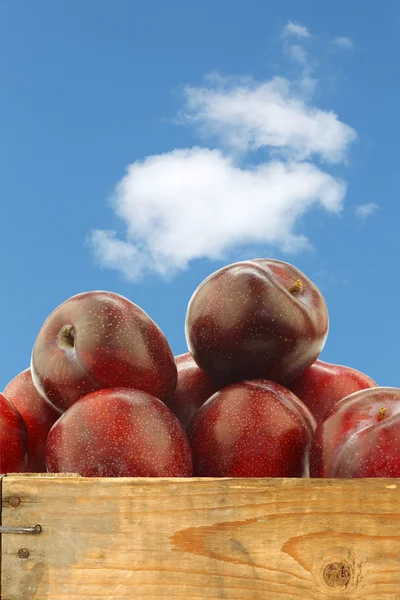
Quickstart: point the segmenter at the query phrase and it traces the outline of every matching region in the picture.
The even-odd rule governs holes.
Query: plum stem
[[[63,342],[65,342],[68,346],[73,347],[74,347],[74,339],[75,341],[74,329],[72,325],[66,325],[61,332],[60,336]]]
[[[378,416],[378,420],[380,421],[384,419],[386,415],[387,411],[387,408],[383,407],[379,410]]]
[[[303,283],[301,279],[297,279],[288,289],[288,290],[291,294],[295,294],[302,290],[303,287]]]

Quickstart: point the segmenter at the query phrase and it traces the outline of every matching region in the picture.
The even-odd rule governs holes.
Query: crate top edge
[[[337,478],[333,479],[323,478],[278,478],[274,477],[240,478],[228,477],[224,478],[202,477],[188,477],[184,478],[166,477],[85,477],[75,473],[9,473],[0,475],[0,480],[5,479],[9,481],[13,479],[26,482],[40,479],[48,482],[57,481],[61,482],[98,483],[103,486],[108,484],[117,485],[163,485],[180,484],[184,485],[209,484],[221,484],[221,486],[237,487],[265,486],[282,487],[308,487],[312,488],[351,487],[380,487],[388,489],[400,489],[400,478]]]

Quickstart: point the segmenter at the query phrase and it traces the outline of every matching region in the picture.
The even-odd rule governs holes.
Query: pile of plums
[[[194,292],[187,308],[185,331],[189,352],[174,357],[164,333],[140,307],[118,294],[101,291],[87,292],[71,297],[55,309],[42,325],[33,347],[30,367],[16,376],[0,395],[0,472],[69,472],[88,477],[400,477],[400,388],[380,387],[369,377],[350,367],[334,365],[318,360],[328,334],[329,321],[326,303],[318,287],[302,272],[288,263],[271,259],[258,259],[230,264],[207,277]]]

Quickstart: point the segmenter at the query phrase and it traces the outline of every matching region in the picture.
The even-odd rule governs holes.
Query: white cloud
[[[338,37],[334,39],[334,43],[338,46],[342,48],[354,49],[354,44],[351,38],[347,37]]]
[[[289,53],[291,58],[300,65],[308,68],[308,56],[304,46],[303,46],[299,44],[292,44],[288,46],[288,51]]]
[[[290,60],[301,68],[300,76],[296,81],[292,83],[293,92],[304,101],[311,99],[315,91],[318,82],[314,76],[314,69],[310,60],[309,54],[303,45],[299,44],[294,44],[284,43],[284,51]]]
[[[362,204],[357,206],[354,211],[357,218],[364,220],[370,216],[371,216],[377,211],[379,207],[377,204],[373,203],[365,203],[367,204]]]
[[[127,173],[118,185],[112,202],[115,212],[127,226],[127,241],[120,241],[112,231],[96,231],[91,235],[96,256],[102,265],[119,269],[128,279],[135,279],[148,270],[166,275],[187,267],[191,260],[199,258],[222,258],[225,252],[246,243],[257,243],[269,244],[290,253],[306,247],[308,242],[305,237],[294,232],[297,219],[317,203],[330,212],[341,211],[346,186],[310,163],[287,163],[276,161],[261,164],[251,169],[242,168],[219,150],[192,148],[149,157],[128,167]]]
[[[300,37],[301,38],[306,38],[311,36],[307,27],[301,25],[294,22],[289,21],[285,27],[284,30],[284,35]]]
[[[346,188],[345,182],[325,172],[326,165],[344,162],[350,144],[356,137],[355,130],[340,121],[336,113],[316,107],[312,101],[315,80],[311,77],[306,54],[299,45],[293,56],[300,66],[300,79],[294,82],[280,76],[262,82],[250,78],[223,78],[216,74],[208,77],[204,86],[187,86],[184,91],[184,105],[179,119],[206,137],[212,137],[218,148],[197,147],[172,150],[164,154],[149,156],[128,166],[126,173],[117,185],[110,204],[123,227],[123,235],[113,230],[99,229],[92,231],[89,242],[100,266],[116,269],[128,279],[135,280],[149,272],[168,277],[188,267],[193,260],[203,258],[223,260],[227,253],[251,245],[260,244],[286,252],[296,252],[311,246],[311,242],[298,227],[301,217],[316,205],[332,214],[342,210]],[[300,25],[288,23],[288,33],[306,38],[309,32]],[[261,151],[256,158],[252,151]]]
[[[258,82],[248,78],[235,84],[228,79],[212,80],[207,87],[185,87],[186,100],[185,115],[186,122],[200,127],[203,133],[215,135],[229,148],[242,151],[255,150],[266,147],[282,150],[292,158],[307,159],[314,155],[319,155],[325,160],[331,162],[339,162],[343,160],[349,142],[355,139],[356,135],[353,129],[340,121],[334,112],[321,110],[306,103],[299,93],[299,88],[284,78],[276,77],[269,81]]]

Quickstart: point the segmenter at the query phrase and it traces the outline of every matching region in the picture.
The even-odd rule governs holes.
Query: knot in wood
[[[331,588],[338,587],[346,588],[351,579],[351,571],[350,567],[347,563],[343,561],[337,562],[331,562],[325,567],[323,575],[325,583]]]

